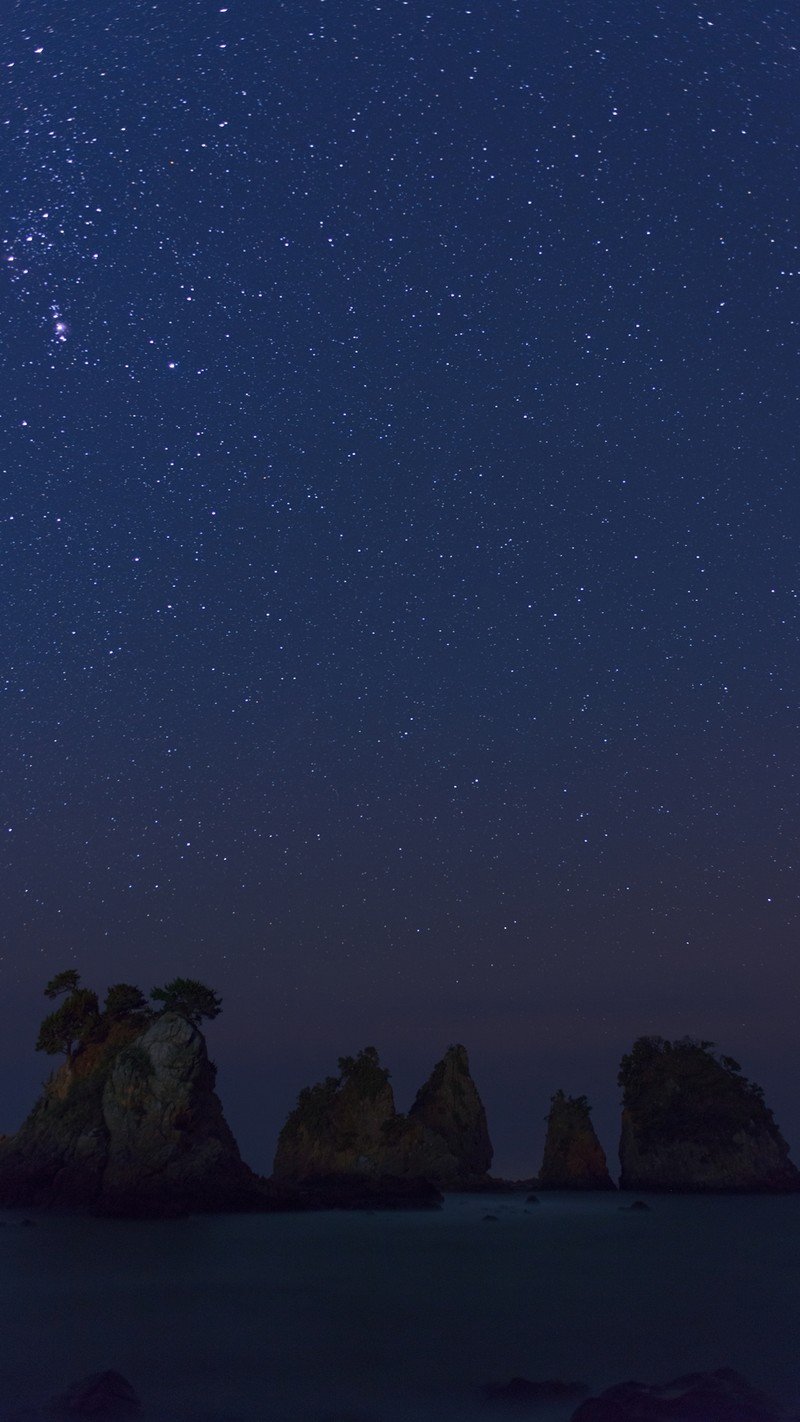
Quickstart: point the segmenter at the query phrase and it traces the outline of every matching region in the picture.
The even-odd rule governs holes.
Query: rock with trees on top
[[[466,1050],[458,1044],[450,1048],[418,1094],[407,1116],[396,1112],[389,1071],[382,1066],[375,1047],[366,1047],[354,1057],[339,1058],[339,1074],[302,1091],[280,1135],[274,1166],[275,1180],[298,1181],[342,1175],[428,1179],[439,1186],[451,1189],[485,1183],[492,1154],[484,1109],[471,1077]]]
[[[585,1096],[567,1096],[560,1088],[551,1099],[542,1163],[537,1182],[538,1188],[560,1190],[612,1190],[616,1187],[610,1176],[605,1155],[591,1120],[591,1109]]]
[[[671,1042],[659,1037],[640,1037],[622,1060],[618,1079],[623,1091],[623,1110],[620,1146],[620,1189],[667,1191],[783,1192],[800,1190],[800,1173],[789,1158],[789,1149],[765,1101],[762,1089],[744,1077],[735,1059],[715,1053],[712,1042],[685,1038]]]
[[[209,1059],[200,1023],[221,1011],[220,997],[200,982],[178,978],[151,993],[157,1011],[134,984],[118,983],[110,986],[102,1009],[95,992],[81,986],[79,974],[71,969],[56,975],[45,988],[45,996],[62,1002],[41,1024],[36,1049],[66,1058],[46,1082],[43,1094],[18,1132],[0,1144],[0,1203],[68,1207],[102,1213],[162,1215],[196,1210],[257,1208],[265,1192],[264,1183],[244,1164],[215,1091],[216,1069]]]

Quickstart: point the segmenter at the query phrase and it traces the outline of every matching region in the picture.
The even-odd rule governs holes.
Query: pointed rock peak
[[[434,1067],[429,1078],[419,1090],[412,1110],[418,1109],[419,1103],[430,1094],[441,1090],[445,1082],[456,1077],[470,1078],[469,1060],[466,1048],[460,1044],[452,1044],[447,1049],[443,1057]]]
[[[435,1066],[428,1081],[420,1088],[409,1113],[410,1117],[442,1137],[454,1157],[459,1161],[465,1177],[486,1175],[490,1167],[493,1153],[484,1107],[470,1073],[468,1055],[462,1044],[450,1045],[442,1059]]]
[[[560,1089],[552,1097],[547,1120],[547,1129],[542,1166],[538,1178],[538,1186],[543,1189],[565,1189],[606,1190],[615,1188],[608,1171],[606,1158],[590,1119],[591,1108],[585,1096],[576,1097],[568,1096]]]
[[[447,1070],[448,1068],[463,1075],[469,1075],[469,1061],[466,1048],[461,1044],[455,1044],[448,1047],[441,1065]]]

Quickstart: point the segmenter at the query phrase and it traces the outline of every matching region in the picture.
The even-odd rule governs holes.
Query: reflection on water
[[[5,1211],[0,1246],[3,1273],[0,1390],[4,1410],[41,1403],[83,1374],[115,1367],[133,1383],[154,1422],[323,1419],[487,1419],[477,1388],[516,1375],[584,1381],[596,1390],[632,1376],[655,1383],[689,1370],[733,1366],[785,1403],[800,1403],[800,1354],[795,1340],[800,1309],[800,1198],[650,1197],[650,1212],[620,1210],[633,1197],[542,1195],[538,1207],[520,1197],[452,1196],[440,1213],[231,1216],[159,1223],[123,1223],[37,1216],[37,1229],[17,1228],[20,1216]],[[537,1415],[567,1417],[573,1405]]]

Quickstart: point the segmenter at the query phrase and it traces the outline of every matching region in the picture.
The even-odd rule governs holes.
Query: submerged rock
[[[397,1113],[389,1077],[374,1048],[365,1048],[354,1058],[340,1058],[339,1074],[303,1091],[280,1134],[273,1170],[274,1180],[293,1183],[345,1175],[424,1179],[448,1188],[484,1183],[492,1152],[483,1107],[470,1075],[466,1050],[461,1046],[450,1048],[419,1093],[408,1116]]]
[[[551,1100],[542,1164],[537,1185],[542,1189],[577,1190],[612,1190],[616,1188],[609,1174],[605,1155],[590,1119],[590,1108],[586,1097],[571,1097],[558,1090]]]
[[[522,1377],[513,1377],[507,1383],[483,1385],[480,1390],[485,1400],[490,1403],[521,1409],[561,1402],[565,1402],[582,1397],[589,1391],[586,1385],[578,1382],[567,1382],[557,1379],[532,1380]]]
[[[122,1422],[126,1419],[135,1419],[140,1411],[140,1400],[130,1383],[118,1372],[111,1370],[93,1374],[72,1384],[65,1392],[51,1401],[48,1410],[52,1417],[59,1419],[93,1419],[97,1422]]]
[[[784,1422],[789,1416],[776,1402],[750,1385],[746,1379],[731,1369],[721,1369],[711,1373],[697,1373],[680,1377],[661,1387],[649,1386],[633,1381],[610,1387],[599,1396],[584,1400],[573,1414],[571,1422]]]
[[[620,1066],[619,1083],[623,1089],[623,1112],[620,1148],[621,1190],[781,1192],[800,1190],[800,1174],[789,1158],[789,1149],[764,1101],[762,1090],[742,1076],[738,1063],[731,1058],[712,1053],[712,1044],[685,1039],[673,1042],[652,1038],[640,1038]]]
[[[199,1210],[269,1208],[267,1187],[243,1162],[214,1090],[216,1070],[208,1058],[203,1033],[183,1017],[169,1011],[139,1029],[125,1025],[113,1029],[102,1043],[86,1046],[53,1074],[42,1096],[18,1133],[0,1147],[0,1202],[6,1205],[73,1208],[96,1213],[164,1216]]]
[[[341,1175],[304,1181],[293,1188],[295,1195],[299,1200],[302,1208],[319,1209],[363,1210],[371,1213],[380,1210],[440,1209],[443,1197],[437,1187],[424,1178],[400,1178],[387,1175]]]

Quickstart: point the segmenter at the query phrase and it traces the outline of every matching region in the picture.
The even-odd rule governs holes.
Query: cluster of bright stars
[[[54,339],[60,343],[65,343],[69,335],[69,326],[62,314],[58,305],[54,303],[50,307],[50,313],[52,321],[52,330]]]

